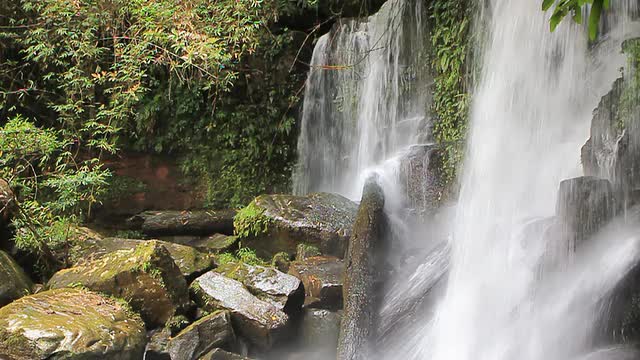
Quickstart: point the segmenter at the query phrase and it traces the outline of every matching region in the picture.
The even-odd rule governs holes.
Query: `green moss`
[[[258,206],[256,202],[259,198],[258,198],[238,212],[234,218],[234,222],[235,234],[240,238],[256,237],[260,235],[265,234],[269,231],[269,227],[273,224],[273,220],[264,215],[264,209]]]
[[[627,57],[627,64],[628,74],[625,74],[623,90],[619,101],[617,121],[617,126],[620,131],[624,130],[632,119],[640,103],[640,71],[638,71],[640,64],[640,39],[633,39],[623,42],[623,51]]]

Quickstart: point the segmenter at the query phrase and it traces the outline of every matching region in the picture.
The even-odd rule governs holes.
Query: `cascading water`
[[[558,184],[563,179],[581,175],[579,151],[588,134],[591,111],[613,81],[624,61],[617,51],[589,51],[584,28],[566,22],[554,34],[548,31],[548,15],[540,13],[540,2],[528,0],[490,0],[480,22],[488,25],[487,43],[482,44],[482,74],[474,97],[467,155],[465,161],[461,193],[453,226],[452,257],[445,294],[435,308],[433,317],[427,314],[389,348],[386,358],[446,360],[563,360],[576,358],[592,351],[594,330],[604,299],[635,261],[638,254],[638,240],[635,234],[608,235],[590,249],[576,255],[567,250],[569,246],[557,244],[562,239],[524,230],[532,219],[553,216],[555,209]],[[625,23],[623,11],[629,7],[619,1],[612,4],[618,27],[610,32],[607,42],[619,48]],[[550,256],[558,266],[540,270]]]
[[[298,150],[300,157],[294,178],[294,192],[298,194],[321,191],[336,192],[353,199],[359,199],[366,169],[380,164],[410,145],[426,141],[429,137],[427,112],[430,103],[427,50],[428,46],[424,2],[419,0],[388,0],[378,13],[366,19],[348,19],[336,24],[331,32],[320,38],[314,50],[306,88]]]

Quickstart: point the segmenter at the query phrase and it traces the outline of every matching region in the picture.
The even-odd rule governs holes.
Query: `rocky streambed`
[[[36,284],[13,258],[9,252],[0,251],[0,359],[14,360],[51,359],[169,359],[174,360],[272,358],[319,358],[335,357],[343,305],[342,296],[345,264],[344,259],[358,205],[340,196],[320,193],[302,197],[286,195],[263,195],[237,214],[233,211],[213,212],[144,212],[127,222],[131,234],[140,234],[141,239],[105,236],[86,228],[73,228],[63,261],[69,266],[56,272],[43,284]]]

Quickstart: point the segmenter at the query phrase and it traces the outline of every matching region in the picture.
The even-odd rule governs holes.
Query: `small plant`
[[[240,248],[240,249],[236,251],[236,254],[239,259],[243,262],[250,265],[263,265],[266,263],[260,259],[256,254],[255,250],[248,248]]]
[[[222,266],[227,264],[236,262],[239,260],[238,259],[234,254],[229,252],[225,252],[218,255],[217,258],[218,265]]]
[[[241,238],[243,238],[260,235],[268,232],[269,227],[272,223],[272,219],[264,215],[264,209],[258,207],[254,201],[238,212],[234,218],[235,235]]]
[[[118,230],[115,235],[115,237],[119,238],[130,239],[147,239],[147,236],[141,232],[136,230]]]

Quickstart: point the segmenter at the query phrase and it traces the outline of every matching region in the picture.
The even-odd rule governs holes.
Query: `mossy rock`
[[[217,272],[211,271],[196,279],[191,285],[190,290],[196,303],[205,311],[212,312],[219,310],[228,310],[231,314],[232,321],[234,328],[238,333],[259,348],[267,350],[279,339],[284,335],[289,318],[286,314],[271,303],[261,300],[252,294],[238,281],[228,278]]]
[[[234,224],[243,246],[254,248],[259,256],[265,259],[270,259],[279,252],[286,252],[292,255],[296,254],[297,244],[304,243],[317,247],[322,253],[341,257],[345,255],[357,210],[357,205],[348,199],[336,194],[322,193],[314,193],[306,196],[280,195],[261,195],[236,215]]]
[[[137,360],[142,358],[146,340],[144,322],[124,303],[87,290],[67,288],[48,291],[22,298],[0,309],[0,358],[16,360],[62,359],[73,360]]]
[[[310,307],[337,310],[342,308],[343,304],[343,291],[345,264],[344,261],[335,257],[325,256],[307,258],[302,261],[295,261],[290,265],[289,273],[302,281],[304,285],[306,299],[305,301]]]
[[[215,234],[210,236],[206,237],[194,242],[192,246],[210,252],[218,254],[219,253],[231,251],[238,249],[239,240],[237,236],[232,236],[221,234]]]
[[[0,251],[0,307],[31,293],[32,291],[33,285],[31,281],[20,267],[7,253]]]
[[[275,254],[271,261],[271,266],[272,266],[280,271],[287,273],[289,269],[292,260],[292,256],[289,254],[285,252],[282,252]]]
[[[189,303],[187,284],[178,267],[173,260],[168,250],[158,241],[143,241],[135,248],[128,250],[121,250],[107,254],[100,258],[72,268],[59,271],[49,280],[48,287],[55,289],[77,285],[81,285],[95,291],[102,292],[128,301],[134,309],[140,313],[148,326],[152,327],[163,325],[172,316],[186,309]]]
[[[304,260],[310,257],[321,256],[322,254],[318,248],[312,245],[306,244],[298,244],[295,259],[298,260]]]
[[[222,349],[215,349],[208,353],[198,360],[252,360],[248,358],[237,354],[228,352]]]
[[[239,281],[254,295],[260,299],[272,304],[277,308],[291,315],[299,312],[304,302],[304,289],[302,283],[298,278],[280,271],[275,268],[255,265],[251,265],[240,262],[235,262],[222,265],[215,270],[227,277]]]
[[[80,240],[76,240],[72,245],[70,258],[71,262],[74,266],[81,265],[89,261],[97,259],[115,251],[132,249],[148,240],[143,240],[116,238],[91,237]],[[166,248],[183,275],[188,279],[192,279],[215,267],[213,255],[199,250],[189,246],[156,240],[160,244]]]
[[[196,321],[168,341],[167,350],[172,360],[198,360],[202,356],[216,348],[234,345],[235,339],[235,335],[231,323],[231,317],[229,311],[218,311]]]

